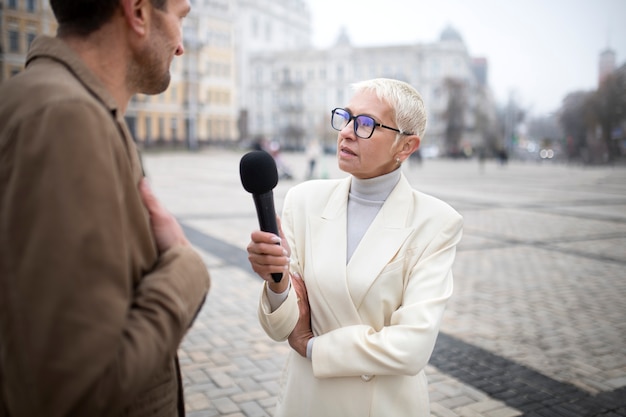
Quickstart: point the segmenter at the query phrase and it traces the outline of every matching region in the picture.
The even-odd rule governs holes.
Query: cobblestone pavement
[[[481,169],[476,161],[425,160],[422,164],[412,163],[402,168],[414,187],[447,201],[465,217],[464,235],[454,267],[455,291],[444,316],[441,333],[427,372],[430,383],[432,416],[500,417],[519,416],[626,416],[626,167],[587,167],[532,163],[500,166],[488,161]],[[258,228],[252,197],[240,186],[239,161],[244,152],[208,149],[200,152],[146,153],[143,162],[156,193],[180,220],[189,237],[204,258],[212,276],[212,288],[201,313],[182,344],[180,354],[184,378],[187,409],[190,416],[271,416],[278,388],[277,383],[288,345],[271,341],[257,324],[256,309],[261,282],[248,265],[245,249],[251,230]],[[288,165],[292,167],[296,179],[280,181],[274,192],[278,212],[281,208],[286,190],[304,177],[306,165],[304,154],[284,154]],[[333,177],[345,175],[337,170],[333,156],[326,156],[318,165],[320,176]]]

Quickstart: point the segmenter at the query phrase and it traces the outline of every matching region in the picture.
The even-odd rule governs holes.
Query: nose
[[[175,51],[175,55],[178,56],[180,56],[184,54],[184,47],[182,43],[183,42],[179,43]]]
[[[351,139],[356,140],[355,127],[354,122],[355,124],[355,120],[354,119],[349,121],[348,122],[340,132],[340,134],[343,138],[347,138]]]

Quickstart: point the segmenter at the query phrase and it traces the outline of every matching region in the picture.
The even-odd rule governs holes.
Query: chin
[[[338,161],[338,167],[340,170],[349,174],[353,174],[354,170],[352,164],[350,164],[340,159]]]

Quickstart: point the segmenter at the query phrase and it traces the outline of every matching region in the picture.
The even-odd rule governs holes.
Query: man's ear
[[[150,0],[120,0],[122,7],[124,17],[130,29],[141,36],[145,36],[147,32],[147,28],[150,17],[149,9],[150,5]]]

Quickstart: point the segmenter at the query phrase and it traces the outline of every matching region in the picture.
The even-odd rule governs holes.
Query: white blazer
[[[306,284],[311,310],[312,330],[316,337],[310,361],[291,350],[286,361],[275,417],[374,417],[429,416],[428,388],[424,370],[433,350],[445,305],[452,293],[453,286],[451,268],[462,233],[462,217],[446,203],[413,189],[403,174],[346,265],[347,237],[347,203],[351,179],[308,181],[291,188],[285,198],[281,225],[291,248],[291,272],[299,272]],[[293,287],[286,300],[276,311],[272,312],[264,288],[259,307],[260,323],[271,338],[278,341],[286,340],[296,324],[299,312]]]

